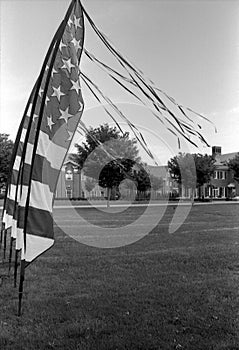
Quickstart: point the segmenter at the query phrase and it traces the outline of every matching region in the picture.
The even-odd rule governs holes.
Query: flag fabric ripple
[[[45,60],[39,77],[34,87],[28,102],[18,134],[12,162],[12,170],[4,208],[3,219],[6,229],[11,227],[11,236],[16,239],[16,249],[22,249],[22,260],[30,262],[52,246],[54,242],[53,217],[52,213],[53,207],[54,195],[60,171],[72,139],[82,114],[84,105],[81,92],[79,64],[82,52],[84,39],[84,22],[81,4],[79,0],[73,0],[71,5],[52,42]]]

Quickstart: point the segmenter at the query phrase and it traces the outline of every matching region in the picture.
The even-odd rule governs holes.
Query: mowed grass
[[[55,214],[62,222],[62,229],[55,227],[55,246],[41,256],[26,269],[22,316],[17,318],[18,290],[13,288],[13,278],[3,277],[0,281],[0,349],[13,350],[80,349],[149,349],[228,350],[239,349],[239,217],[237,204],[194,205],[184,224],[173,234],[168,233],[169,224],[175,211],[173,206],[168,207],[165,214],[156,227],[145,237],[131,245],[112,249],[102,249],[81,244],[64,233],[64,224],[79,232],[87,224],[81,226],[81,217],[87,222],[106,228],[127,225],[144,213],[142,207],[134,207],[120,213],[104,213],[96,209],[76,209],[81,216],[77,218],[72,218],[67,209],[58,209]],[[0,274],[7,274],[6,268],[0,267]]]

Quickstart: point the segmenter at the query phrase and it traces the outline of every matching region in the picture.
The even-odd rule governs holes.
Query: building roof
[[[76,167],[77,167],[80,165],[74,161],[70,159],[68,159],[67,161],[66,159],[66,163],[65,161],[63,165],[64,165],[64,166],[70,163],[71,164]]]
[[[148,165],[147,167],[151,175],[161,178],[166,178],[168,173],[168,167],[166,166],[152,166]]]
[[[215,165],[220,165],[224,163],[229,161],[231,159],[235,157],[239,152],[231,152],[233,153],[221,154],[217,154],[215,158],[216,160]]]

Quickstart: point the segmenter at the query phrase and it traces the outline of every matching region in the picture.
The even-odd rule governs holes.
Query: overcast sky
[[[121,0],[82,0],[82,3],[98,27],[104,31],[117,48],[161,88],[180,103],[204,114],[215,124],[218,130],[216,135],[210,124],[204,123],[202,132],[210,145],[221,145],[223,153],[239,151],[239,30],[239,1],[201,1]],[[50,42],[70,3],[68,0],[28,1],[21,0],[11,1],[0,0],[1,10],[0,14],[1,36],[1,57],[0,108],[1,132],[9,133],[14,140],[30,92],[37,77]],[[178,151],[176,141],[170,139],[165,131],[147,113],[144,108],[130,103],[123,93],[117,92],[105,81],[100,80],[101,86],[112,99],[120,105],[124,105],[133,121],[141,128],[152,148],[163,163],[168,156]],[[84,97],[86,105],[83,121],[90,125],[96,126],[100,123],[109,121],[100,108],[95,108],[91,96],[86,92]],[[91,30],[86,24],[85,47],[91,51],[99,54],[103,60],[105,56]],[[83,60],[81,69],[95,80],[99,78],[87,62]],[[210,153],[210,148],[198,148],[201,153]],[[195,148],[189,149],[194,152],[199,151]]]

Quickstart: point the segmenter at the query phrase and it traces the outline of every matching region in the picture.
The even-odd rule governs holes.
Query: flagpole
[[[3,235],[4,237],[5,224],[3,221],[1,224],[1,229],[0,244],[0,251],[2,247]]]
[[[15,257],[14,272],[14,286],[16,289],[17,281],[17,277],[18,261],[18,256],[19,250],[16,249],[15,252]]]
[[[2,222],[1,225],[1,229],[0,244],[0,249],[1,251],[3,237],[3,233],[5,224]]]
[[[19,294],[18,311],[18,317],[22,316],[21,315],[22,298],[23,296],[23,286],[25,275],[25,260],[21,260],[21,264],[20,277],[19,290]]]
[[[9,257],[9,261],[8,274],[10,274],[11,268],[12,255],[13,245],[13,241],[16,239],[12,237],[11,236],[10,244]]]
[[[4,232],[4,239],[3,254],[3,260],[5,260],[6,256],[6,252],[7,238],[7,229],[5,229]]]

